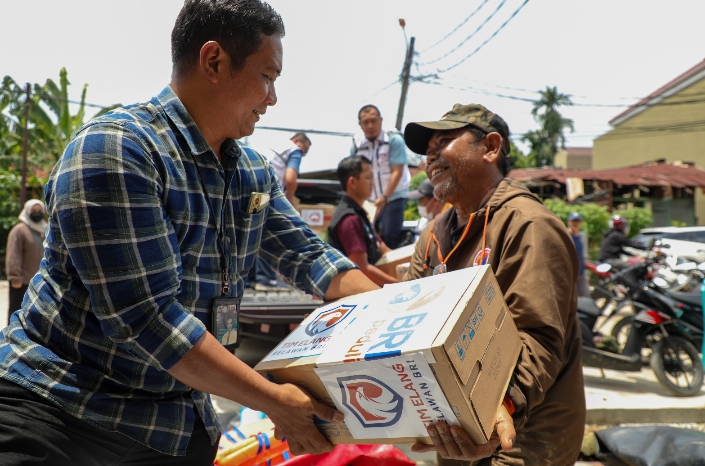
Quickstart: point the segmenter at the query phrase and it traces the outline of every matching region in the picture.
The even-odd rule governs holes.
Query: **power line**
[[[427,62],[421,63],[421,65],[427,65],[435,63],[441,60],[457,50],[478,33],[496,14],[504,5],[506,2],[506,0],[502,0],[496,8],[471,34],[462,41],[454,48],[445,54],[438,58]]]
[[[260,126],[256,126],[256,129],[279,131],[290,132],[294,133],[301,132],[316,134],[336,136],[345,137],[350,137],[354,136],[354,133],[335,131],[330,131],[309,129],[291,128],[280,127]]]
[[[374,94],[371,96],[359,102],[359,103],[363,103],[367,102],[374,97],[380,94],[391,87],[399,82],[399,79],[397,79],[387,85],[379,91]]]
[[[445,36],[435,43],[429,47],[423,50],[419,53],[425,52],[431,49],[437,45],[441,43],[449,37],[461,27],[467,23],[489,0],[484,0],[475,10],[458,25],[451,31]]]
[[[437,73],[443,73],[455,68],[470,58],[480,50],[500,32],[519,12],[530,0],[525,0],[512,14],[494,33],[472,52],[468,55],[455,64],[447,68],[438,71]]]
[[[616,108],[632,107],[637,108],[659,106],[664,106],[685,105],[701,103],[705,102],[705,98],[699,99],[677,100],[669,102],[664,102],[636,104],[630,104],[626,103],[622,104],[592,103],[572,102],[572,107],[593,107]],[[477,88],[470,86],[460,87],[444,84],[440,82],[429,82],[421,81],[426,84],[436,85],[450,89],[462,91],[472,91],[481,93],[487,95],[503,98],[531,103],[537,102],[538,98],[534,99],[530,98],[493,92],[485,89]],[[701,95],[705,96],[705,92],[689,94],[676,97],[687,97]]]
[[[102,105],[83,102],[66,99],[61,98],[52,96],[43,92],[40,94],[42,98],[46,98],[52,100],[80,105],[84,105],[84,106],[97,108],[104,109],[111,108],[118,104],[107,106]]]

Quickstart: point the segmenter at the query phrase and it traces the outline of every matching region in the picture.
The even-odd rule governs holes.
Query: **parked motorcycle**
[[[623,285],[637,313],[629,322],[630,329],[624,346],[619,353],[596,348],[595,337],[601,337],[592,331],[597,318],[603,312],[594,303],[584,298],[579,299],[578,310],[583,337],[583,357],[582,361],[584,366],[625,371],[640,371],[642,367],[642,348],[651,348],[649,363],[660,383],[677,396],[691,396],[700,392],[703,381],[703,365],[698,351],[693,343],[693,336],[686,331],[689,325],[679,318],[677,305],[672,307],[665,298],[676,301],[649,285],[650,261],[648,260],[615,273],[611,280]]]

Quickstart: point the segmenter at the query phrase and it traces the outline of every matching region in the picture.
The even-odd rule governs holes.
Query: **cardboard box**
[[[441,420],[462,426],[476,443],[486,443],[491,436],[498,411],[521,348],[520,338],[489,265],[386,286],[381,290],[360,295],[368,304],[357,304],[359,311],[345,328],[332,335],[320,353],[313,358],[275,362],[265,360],[255,369],[264,370],[277,382],[301,383],[320,400],[334,405],[346,415],[343,425],[319,424],[321,431],[334,443],[412,443],[418,441],[430,443],[424,425]]]
[[[392,277],[396,277],[396,266],[405,263],[409,263],[412,256],[415,250],[415,244],[411,244],[390,251],[379,259],[374,265],[378,268]]]
[[[319,204],[313,205],[303,204],[299,204],[297,211],[298,210],[303,220],[308,223],[312,230],[317,233],[324,231],[326,231],[330,223],[335,207],[334,205],[326,204]]]
[[[254,368],[270,380],[280,384],[285,383],[296,384],[306,389],[320,401],[332,406],[336,405],[314,371],[316,360],[330,340],[341,334],[346,327],[366,308],[376,292],[369,292],[348,297],[321,307],[312,313]],[[345,423],[335,424],[317,420],[318,428],[334,443],[353,443],[337,441],[334,439],[353,439]]]

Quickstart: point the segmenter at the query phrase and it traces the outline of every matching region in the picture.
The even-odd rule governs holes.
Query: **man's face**
[[[269,36],[264,36],[259,50],[252,55],[248,56],[242,69],[234,72],[226,73],[226,78],[222,85],[221,104],[224,111],[224,122],[227,126],[228,137],[238,139],[252,134],[259,119],[266,111],[268,106],[274,106],[277,101],[274,82],[281,72],[283,51],[280,36],[276,34]],[[230,61],[226,60],[222,62],[229,67]]]
[[[368,199],[372,194],[374,183],[373,173],[370,163],[363,163],[361,172],[359,177],[354,183],[350,183],[353,188],[354,193],[358,198],[363,199]]]
[[[583,221],[578,219],[568,221],[570,229],[574,231],[579,231],[582,225]]]
[[[228,330],[233,330],[234,326],[234,324],[233,319],[227,319],[226,324]]]
[[[479,144],[475,139],[474,135],[464,128],[454,130],[435,131],[429,141],[427,151],[427,164],[426,173],[434,188],[435,197],[442,201],[454,204],[465,195],[473,189],[473,178],[483,176],[484,168],[482,158],[486,150],[483,144]]]
[[[359,124],[365,135],[369,140],[373,140],[378,137],[381,131],[382,127],[382,119],[376,110],[372,109],[368,111],[360,113],[360,117]]]

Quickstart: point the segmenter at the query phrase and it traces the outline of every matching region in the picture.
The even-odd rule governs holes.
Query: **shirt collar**
[[[211,150],[209,145],[203,136],[200,130],[178,97],[168,84],[156,98],[166,114],[173,123],[184,138],[193,154],[202,154]]]

